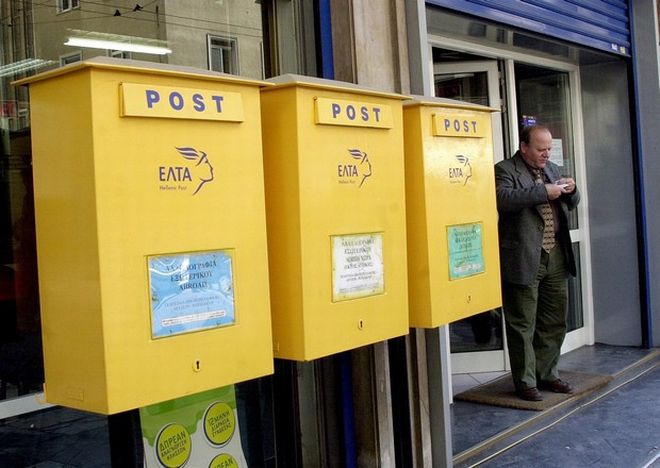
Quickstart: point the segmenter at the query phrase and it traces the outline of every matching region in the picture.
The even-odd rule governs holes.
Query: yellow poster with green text
[[[224,387],[141,408],[140,415],[145,457],[145,468],[180,468],[185,467],[232,468],[247,468],[246,459],[242,450],[234,385]]]

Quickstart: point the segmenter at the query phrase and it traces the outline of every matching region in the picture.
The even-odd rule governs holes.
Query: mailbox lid
[[[123,59],[99,56],[40,73],[33,76],[12,82],[13,85],[27,85],[50,79],[89,68],[123,71],[129,71],[153,75],[165,75],[173,77],[191,78],[196,80],[219,81],[225,81],[245,85],[263,87],[268,87],[273,85],[265,81],[241,77],[234,75],[191,67],[181,66],[129,59]]]
[[[463,109],[475,112],[496,112],[499,110],[492,107],[466,102],[444,98],[425,96],[420,96],[414,95],[403,103],[404,108],[421,107],[437,107],[447,109]]]
[[[401,101],[409,100],[410,96],[365,87],[357,84],[326,79],[300,75],[294,74],[283,74],[266,80],[266,83],[274,86],[263,89],[262,92],[266,92],[279,89],[286,87],[293,87],[310,88],[318,90],[333,91],[343,93],[348,93],[354,95],[366,95],[403,100]]]

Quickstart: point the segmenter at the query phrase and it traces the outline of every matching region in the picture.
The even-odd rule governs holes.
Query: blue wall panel
[[[520,28],[613,53],[630,56],[630,34],[627,1],[621,0],[427,0],[428,4],[440,6]]]

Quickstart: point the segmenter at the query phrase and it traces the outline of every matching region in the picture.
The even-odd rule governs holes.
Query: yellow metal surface
[[[410,101],[404,104],[404,128],[406,151],[407,226],[410,321],[412,327],[432,328],[501,306],[500,276],[494,174],[493,145],[490,109],[484,107],[429,101]]]
[[[273,369],[269,301],[259,95],[258,83],[227,81],[220,77],[198,81],[193,77],[132,68],[94,66],[90,63],[31,83],[32,135],[40,294],[44,347],[47,402],[105,414],[115,413],[269,374]],[[187,314],[176,319],[188,330],[179,334],[155,333],[152,305],[163,301],[149,285],[159,277],[149,270],[153,262],[165,262],[171,255],[190,260],[184,272],[171,279],[173,286],[219,288],[233,299],[234,320],[222,326],[195,327],[199,317],[224,314],[227,309]],[[120,116],[122,82],[162,89],[198,90],[199,94],[237,94],[245,119],[241,122]],[[231,275],[218,285],[206,284],[206,277],[217,270],[211,254],[226,261]],[[195,310],[199,307],[190,301],[176,306]]]
[[[407,276],[405,229],[405,200],[401,96],[374,94],[342,87],[337,83],[327,86],[317,80],[307,84],[297,77],[292,83],[280,78],[276,87],[262,89],[262,121],[263,129],[274,351],[276,357],[303,361],[311,360],[408,333]],[[353,120],[377,124],[375,108],[388,109],[391,114],[391,126],[358,127]],[[349,105],[356,111],[354,120],[346,113]],[[325,117],[318,119],[322,107]]]

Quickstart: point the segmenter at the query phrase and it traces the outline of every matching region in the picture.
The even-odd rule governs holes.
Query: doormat
[[[566,371],[561,373],[561,379],[570,383],[574,389],[573,394],[564,394],[547,391],[540,391],[543,396],[543,401],[526,401],[521,399],[516,395],[515,390],[510,374],[501,377],[491,382],[470,389],[454,396],[454,400],[458,400],[490,405],[517,409],[542,411],[557,405],[567,400],[595,390],[604,386],[614,379],[609,375]]]

